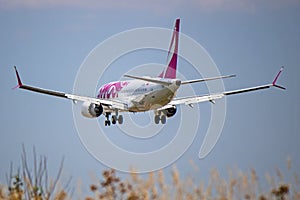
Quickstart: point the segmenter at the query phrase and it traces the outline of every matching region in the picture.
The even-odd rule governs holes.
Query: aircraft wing
[[[20,77],[16,67],[14,67],[15,69],[16,74],[18,82],[18,85],[14,88],[18,88],[35,92],[53,96],[70,99],[74,101],[88,102],[96,104],[101,104],[110,108],[113,108],[123,110],[127,109],[128,105],[124,103],[119,101],[114,100],[110,100],[95,98],[93,97],[83,96],[72,94],[65,93],[57,91],[40,88],[23,84]]]
[[[172,101],[165,106],[159,109],[159,110],[163,110],[168,108],[173,107],[176,105],[183,104],[192,106],[193,104],[203,102],[209,101],[213,103],[215,102],[215,100],[223,98],[225,96],[231,95],[244,93],[254,91],[271,88],[272,87],[276,87],[281,89],[285,89],[285,88],[281,86],[276,84],[276,82],[283,69],[283,67],[282,67],[271,84],[262,85],[248,88],[238,89],[239,90],[226,91],[222,93],[215,94],[211,94],[199,96],[195,96],[178,98],[173,99]]]

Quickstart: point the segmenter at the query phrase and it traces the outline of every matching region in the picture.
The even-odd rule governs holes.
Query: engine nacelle
[[[174,116],[176,113],[177,109],[174,105],[174,107],[168,108],[164,110],[166,115],[168,118]]]
[[[88,102],[84,102],[82,105],[81,112],[82,115],[89,118],[95,118],[100,116],[103,112],[103,108],[101,104],[99,105],[92,103]]]

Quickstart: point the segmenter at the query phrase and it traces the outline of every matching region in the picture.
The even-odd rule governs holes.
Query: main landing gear
[[[155,115],[154,120],[155,124],[159,124],[161,121],[162,124],[166,124],[166,115],[161,111],[157,111],[159,112],[155,112]]]
[[[110,126],[112,122],[113,125],[117,123],[120,124],[124,123],[123,122],[123,117],[122,115],[118,115],[118,111],[117,110],[115,115],[112,115],[111,120],[109,119],[111,114],[110,112],[109,114],[109,112],[105,114],[106,118],[104,125],[106,126]]]

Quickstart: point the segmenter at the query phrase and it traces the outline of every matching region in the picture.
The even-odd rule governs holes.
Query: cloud
[[[279,0],[267,0],[263,1],[257,0],[0,0],[0,8],[5,9],[13,9],[17,8],[26,9],[61,8],[76,8],[83,9],[111,11],[118,10],[131,10],[135,11],[139,10],[144,11],[150,11],[163,12],[178,11],[182,9],[186,9],[204,11],[234,10],[243,11],[250,11],[261,8],[276,8],[278,9],[285,6],[291,6],[300,5],[300,0],[287,0],[283,1]]]

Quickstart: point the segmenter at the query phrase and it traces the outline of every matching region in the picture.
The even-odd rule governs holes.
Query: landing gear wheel
[[[115,115],[113,115],[112,118],[111,122],[113,123],[111,124],[116,124],[117,120],[117,116]]]
[[[118,119],[118,123],[121,124],[123,123],[123,116],[121,115],[119,115]]]
[[[112,123],[108,120],[105,120],[105,126],[110,126],[111,124]]]
[[[160,120],[161,120],[162,125],[163,124],[166,124],[166,116],[164,115],[162,115]]]
[[[155,115],[155,116],[154,120],[155,124],[159,124],[160,118],[160,116],[159,115]]]
[[[105,117],[106,115],[105,126],[110,126],[111,124],[110,119],[109,121],[109,117],[111,113],[107,113],[106,112]]]

